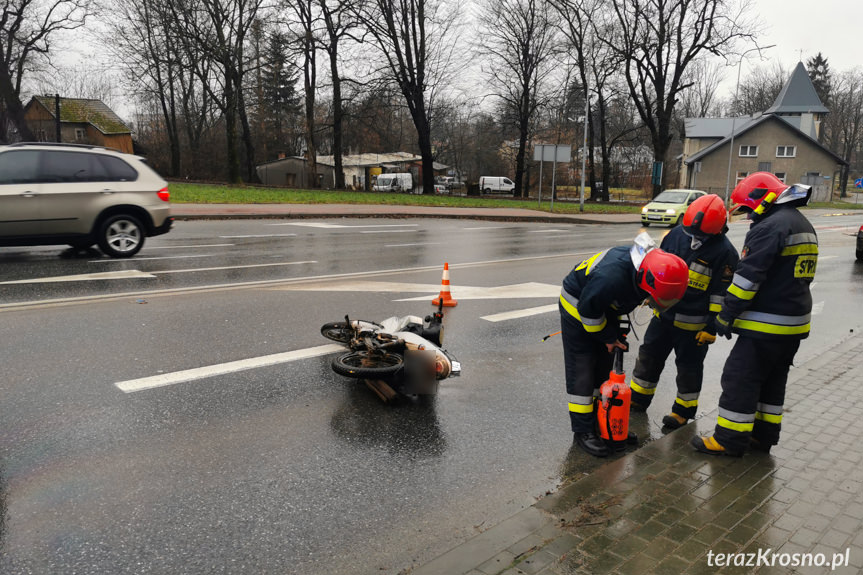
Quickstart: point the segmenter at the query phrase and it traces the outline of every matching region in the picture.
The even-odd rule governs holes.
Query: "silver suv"
[[[173,222],[170,213],[168,184],[139,157],[99,147],[68,144],[34,143],[20,143],[0,147],[0,245],[45,245],[68,244],[76,248],[87,248],[95,244],[108,256],[120,258],[134,256],[142,247],[146,237],[168,233]]]

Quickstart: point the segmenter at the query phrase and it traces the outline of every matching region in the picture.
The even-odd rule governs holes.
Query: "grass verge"
[[[550,202],[546,199],[539,206],[537,200],[524,200],[509,198],[470,197],[441,195],[420,195],[396,193],[320,190],[300,190],[273,188],[233,187],[219,185],[170,182],[171,203],[191,203],[210,204],[214,203],[237,204],[362,204],[452,207],[515,208],[551,212]],[[585,202],[584,213],[639,213],[641,205],[615,203],[593,203]],[[556,200],[554,206],[554,213],[581,213],[579,201],[567,200]]]
[[[535,198],[524,200],[505,197],[473,197],[442,195],[418,195],[398,193],[322,190],[300,190],[277,188],[247,187],[232,187],[224,185],[170,182],[171,201],[178,204],[189,203],[212,204],[359,204],[452,207],[513,208],[551,212],[551,202],[545,198],[540,206]],[[638,198],[642,193],[629,190],[612,190],[613,196],[632,197],[633,201],[628,203],[618,202],[605,203],[585,202],[583,213],[601,214],[606,213],[639,213],[645,200]],[[861,194],[854,194],[852,202],[842,201],[810,203],[809,208],[863,209],[863,201],[857,202]],[[568,198],[555,200],[554,213],[582,213],[578,199],[568,194]]]

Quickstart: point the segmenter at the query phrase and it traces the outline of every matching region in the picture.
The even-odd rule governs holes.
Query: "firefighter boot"
[[[728,450],[717,442],[713,436],[706,437],[700,436],[696,436],[691,439],[691,444],[697,451],[708,454],[715,455],[723,455],[735,457],[741,457],[744,453],[741,451]]]
[[[609,454],[609,450],[605,442],[593,432],[575,432],[574,434],[576,442],[581,449],[587,453],[596,457],[607,457]]]
[[[761,441],[751,436],[749,446],[751,450],[757,451],[769,454],[771,449],[772,445]]]
[[[685,425],[689,420],[677,414],[672,412],[662,418],[662,422],[663,426],[673,430],[677,429]]]

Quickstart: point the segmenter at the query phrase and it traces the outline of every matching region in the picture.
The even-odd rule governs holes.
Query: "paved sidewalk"
[[[608,464],[424,565],[410,570],[411,575],[462,575],[687,574],[728,573],[786,574],[863,573],[863,448],[858,425],[863,418],[863,387],[859,386],[863,365],[863,336],[858,335],[836,345],[832,350],[794,369],[790,373],[781,441],[770,454],[750,453],[741,458],[719,457],[697,453],[688,444],[694,433],[711,433],[717,417],[714,412]],[[730,567],[720,563],[719,554],[730,554]],[[831,571],[832,562],[845,564]]]
[[[437,217],[493,220],[500,221],[526,221],[568,223],[611,223],[640,224],[640,213],[622,214],[557,214],[526,209],[504,208],[466,208],[365,204],[188,204],[174,203],[172,207],[172,215],[177,219],[242,218],[284,218],[379,217]]]

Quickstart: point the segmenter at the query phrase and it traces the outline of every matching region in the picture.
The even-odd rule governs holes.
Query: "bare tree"
[[[2,106],[2,126],[13,125],[23,140],[34,140],[33,134],[24,121],[24,108],[20,99],[22,82],[26,72],[32,70],[37,59],[47,57],[52,49],[52,40],[58,31],[76,29],[82,27],[90,11],[88,0],[5,0],[0,11],[0,102]]]
[[[781,63],[777,62],[772,66],[755,68],[740,84],[738,91],[738,97],[736,102],[731,102],[730,113],[736,115],[749,115],[763,112],[772,106],[790,76],[790,72],[785,69]]]
[[[837,77],[830,77],[830,85],[826,87],[826,93],[830,93],[831,109],[823,129],[825,142],[830,149],[843,158],[846,162],[850,162],[852,155],[859,146],[863,137],[863,69],[858,68],[843,73]],[[840,197],[847,197],[846,191],[849,177],[849,164],[842,167],[840,177]]]
[[[483,28],[481,50],[489,58],[485,71],[496,91],[494,95],[501,99],[518,132],[518,144],[515,162],[515,183],[514,196],[524,196],[527,191],[524,184],[525,158],[531,133],[531,122],[536,112],[545,102],[540,88],[554,70],[553,59],[556,54],[557,14],[549,3],[543,0],[489,0],[481,12],[480,19]]]
[[[615,97],[616,87],[615,78],[619,77],[620,56],[595,38],[603,32],[597,29],[610,24],[606,21],[594,17],[603,10],[603,3],[598,0],[550,0],[562,16],[561,27],[566,38],[570,55],[574,59],[583,88],[589,91],[595,102],[595,107],[591,107],[588,101],[588,161],[590,166],[588,179],[591,190],[591,199],[599,199],[608,200],[608,186],[611,174],[611,143],[615,138],[615,134],[609,132],[608,110],[610,99]],[[594,150],[596,146],[597,128],[601,158],[601,170],[603,182],[601,197],[597,192],[597,180],[594,165]]]
[[[439,0],[370,0],[366,5],[358,6],[357,16],[363,27],[372,37],[384,64],[383,68],[385,80],[396,84],[403,96],[417,132],[417,141],[422,161],[422,177],[423,193],[434,193],[434,155],[431,138],[437,91],[444,87],[444,81],[453,71],[451,65],[457,45],[456,39],[452,37],[457,14],[455,6]]]
[[[176,78],[181,72],[181,55],[170,22],[170,11],[162,0],[119,0],[112,5],[115,17],[108,22],[109,39],[105,42],[109,49],[125,65],[127,72],[139,91],[158,102],[166,130],[170,149],[170,175],[179,177],[181,168],[181,151],[179,121],[177,109],[178,96],[176,92],[180,84]]]
[[[352,31],[357,25],[349,0],[318,0],[326,32],[326,39],[321,43],[329,58],[332,87],[332,118],[333,150],[335,174],[334,186],[338,189],[345,189],[345,184],[343,168],[343,140],[344,106],[342,91],[342,79],[340,71],[340,50],[344,38],[351,37]]]
[[[244,81],[252,59],[244,55],[252,27],[258,18],[262,17],[264,0],[176,0],[167,2],[172,12],[178,35],[187,53],[200,52],[202,58],[189,62],[205,89],[223,114],[226,134],[227,168],[227,178],[230,183],[240,183],[240,156],[237,149],[237,122],[241,127],[241,135],[245,150],[246,177],[250,180],[255,178],[255,155],[250,126],[245,104]],[[210,66],[218,66],[218,75],[209,74]]]
[[[317,54],[320,44],[318,37],[319,18],[317,0],[297,0],[289,3],[293,10],[296,17],[291,24],[294,29],[296,53],[300,56],[304,90],[304,109],[306,154],[313,187],[318,187],[317,164],[317,144],[316,107],[317,85]]]
[[[101,66],[97,63],[92,62],[87,66],[78,65],[64,66],[52,66],[34,75],[38,79],[34,82],[27,82],[31,86],[35,86],[32,91],[39,94],[59,94],[65,97],[100,100],[111,108],[118,102],[118,78],[109,68]]]
[[[718,89],[724,78],[724,67],[720,61],[709,61],[703,57],[694,61],[687,70],[684,82],[689,87],[681,91],[680,100],[680,107],[681,117],[707,117],[714,113],[718,112],[716,96]]]
[[[736,8],[724,0],[611,0],[611,17],[613,25],[601,34],[602,40],[620,55],[629,92],[645,125],[650,132],[655,161],[665,163],[674,136],[673,130],[674,109],[683,91],[693,83],[686,76],[687,71],[698,58],[708,53],[721,56],[731,51],[738,41],[753,39],[755,30],[745,18],[747,9],[746,4]],[[668,170],[663,170],[662,181],[654,184],[654,196],[662,190]]]

